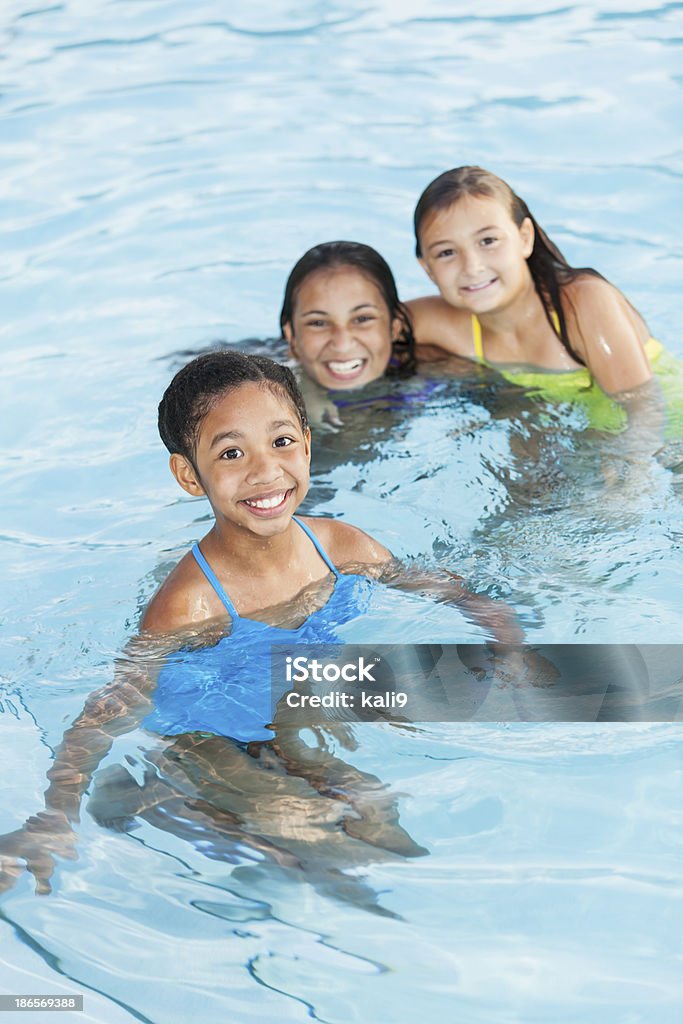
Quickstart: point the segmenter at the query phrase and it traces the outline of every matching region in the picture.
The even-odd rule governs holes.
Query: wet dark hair
[[[248,383],[256,383],[289,402],[295,410],[304,431],[308,429],[308,419],[303,398],[291,370],[266,357],[246,354],[238,351],[218,350],[197,357],[179,371],[166,389],[158,409],[158,426],[161,439],[169,452],[181,454],[193,464],[202,422],[210,411],[224,395]]]
[[[293,324],[294,308],[299,290],[308,276],[319,271],[347,267],[356,269],[377,286],[388,308],[391,320],[398,319],[402,325],[399,338],[392,342],[392,353],[385,375],[402,377],[411,375],[416,368],[415,343],[411,319],[407,309],[399,299],[394,277],[388,264],[378,252],[369,246],[360,243],[345,241],[332,241],[314,246],[305,253],[294,266],[287,280],[280,318],[281,330],[287,324]]]
[[[463,166],[445,172],[432,181],[422,193],[415,209],[414,222],[417,256],[422,257],[420,231],[425,220],[433,213],[447,209],[466,196],[493,198],[501,202],[507,209],[518,229],[528,217],[534,229],[533,249],[527,261],[535,288],[541,300],[549,323],[555,329],[552,319],[552,310],[556,311],[559,321],[558,337],[571,356],[581,364],[585,362],[571,345],[567,334],[566,323],[561,296],[561,286],[584,274],[603,277],[592,268],[573,268],[536,221],[525,202],[501,179],[491,172],[477,166]]]

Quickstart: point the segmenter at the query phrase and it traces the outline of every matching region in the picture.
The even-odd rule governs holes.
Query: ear
[[[290,322],[283,323],[282,330],[283,336],[288,343],[290,353],[293,357],[298,358],[298,354],[296,350],[294,333]]]
[[[194,496],[204,496],[205,492],[194,467],[185,457],[177,453],[170,455],[169,464],[172,473],[179,485],[188,493]]]
[[[523,221],[519,229],[522,242],[522,250],[524,258],[528,259],[532,252],[535,238],[535,233],[533,224],[530,218],[526,217]]]
[[[397,341],[400,337],[404,328],[404,324],[400,318],[396,317],[392,319],[391,328],[391,338],[392,342]]]
[[[425,272],[432,282],[436,281],[435,280],[430,268],[424,258],[420,256],[418,257],[418,261]]]
[[[311,456],[311,433],[310,428],[307,427],[304,431],[304,440],[305,452],[307,460],[310,466]]]

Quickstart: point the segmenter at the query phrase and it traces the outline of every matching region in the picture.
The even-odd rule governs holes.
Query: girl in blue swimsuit
[[[99,821],[124,828],[138,815],[187,837],[219,836],[216,855],[229,860],[236,842],[270,853],[284,864],[302,863],[308,844],[295,851],[283,837],[301,778],[328,800],[327,811],[340,820],[331,833],[404,855],[423,853],[399,825],[394,800],[378,779],[351,768],[323,747],[315,752],[299,739],[296,724],[267,729],[271,716],[268,692],[270,644],[277,642],[327,642],[339,640],[338,628],[363,613],[374,580],[396,573],[388,550],[353,526],[335,520],[293,517],[309,486],[310,437],[305,406],[291,371],[265,358],[225,350],[201,356],[177,373],[159,407],[159,431],[169,450],[171,471],[187,494],[207,497],[216,519],[210,531],[177,565],[149,604],[142,621],[142,657],[123,662],[116,683],[91,697],[57,749],[43,811],[0,842],[0,890],[22,873],[22,861],[35,876],[39,891],[48,891],[55,855],[75,857],[74,823],[78,821],[81,798],[116,735],[132,731],[138,722],[168,745],[145,755],[145,787],[121,783],[122,767],[113,766],[90,810]],[[503,643],[518,644],[522,635],[512,613],[501,604],[467,593],[457,577],[429,578],[424,575],[393,582],[458,604]],[[257,810],[248,794],[281,791],[284,825],[278,836],[272,811],[267,829],[255,833],[247,827]],[[345,841],[338,857],[361,855]],[[162,653],[166,656],[156,676],[148,670]],[[252,777],[255,758],[268,770]],[[300,834],[314,828],[305,818]],[[343,804],[350,804],[356,813],[350,818]]]
[[[216,520],[210,532],[178,564],[150,603],[141,624],[145,634],[220,629],[221,642],[200,651],[182,651],[168,659],[158,681],[153,712],[144,725],[165,736],[200,730],[246,741],[269,738],[268,684],[270,644],[332,642],[339,639],[338,628],[364,612],[374,579],[391,580],[404,588],[430,591],[439,600],[457,601],[471,618],[489,627],[492,611],[499,620],[498,639],[520,640],[520,633],[512,615],[486,599],[469,594],[456,578],[401,578],[389,551],[357,528],[334,519],[296,518],[293,513],[306,495],[309,481],[310,437],[305,408],[291,371],[265,358],[223,351],[198,357],[175,376],[158,409],[160,434],[170,452],[170,468],[184,491],[209,498]],[[226,665],[239,666],[225,686]]]

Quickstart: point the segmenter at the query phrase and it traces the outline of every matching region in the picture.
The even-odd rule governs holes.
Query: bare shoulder
[[[635,328],[644,342],[649,335],[646,323],[639,313],[618,288],[605,279],[589,274],[583,274],[563,286],[563,294],[568,300],[568,313],[573,314],[579,319],[598,324],[615,318],[621,323],[624,319]]]
[[[625,298],[616,287],[604,278],[590,274],[581,274],[562,286],[562,294],[568,298],[570,303],[575,309],[580,310],[585,306],[589,307],[594,311],[600,307],[608,309],[615,306],[627,305]]]
[[[151,600],[142,618],[141,629],[143,633],[156,634],[175,632],[189,626],[201,625],[217,617],[223,607],[217,605],[217,598],[197,564],[192,554],[187,553],[169,575]]]
[[[405,304],[409,311],[418,350],[418,358],[423,358],[420,349],[428,346],[449,353],[472,359],[474,355],[470,314],[463,310],[456,309],[439,296],[425,296],[410,300]]]
[[[333,519],[310,517],[302,517],[305,523],[317,537],[333,564],[343,572],[347,566],[370,565],[385,565],[392,557],[391,553],[381,544],[360,529],[350,524]]]

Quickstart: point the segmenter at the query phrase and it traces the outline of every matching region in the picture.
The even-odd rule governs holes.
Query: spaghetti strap
[[[331,561],[315,535],[309,527],[302,521],[293,515],[293,520],[300,526],[312,542],[320,556],[336,578],[339,578],[339,572],[335,566]]]
[[[482,332],[480,323],[476,314],[472,314],[471,317],[473,342],[476,361],[482,365],[486,365],[483,348]]]
[[[197,563],[202,570],[207,579],[230,614],[233,621],[240,618],[235,608],[203,554],[197,543],[192,546],[192,553]]]
[[[240,617],[229,597],[200,549],[199,545],[195,543],[191,550],[196,561],[219,598],[226,608],[233,620],[238,620]],[[322,559],[337,579],[339,578],[339,572],[331,561],[315,535],[307,525],[294,516],[292,518],[310,539]]]

